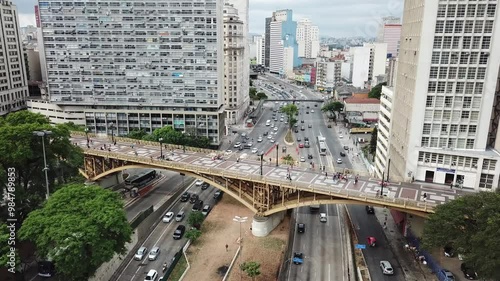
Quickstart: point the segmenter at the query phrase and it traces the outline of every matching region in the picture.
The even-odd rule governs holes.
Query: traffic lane
[[[182,187],[182,177],[177,173],[164,170],[161,173],[167,177],[156,187],[146,195],[141,198],[131,205],[125,208],[127,219],[129,221],[136,217],[139,213],[153,205],[153,206],[165,199],[163,197],[172,195],[177,189]]]
[[[404,275],[403,275],[397,258],[392,251],[389,244],[386,240],[384,231],[374,215],[366,213],[365,206],[355,205],[349,205],[348,208],[352,222],[359,240],[358,244],[365,244],[366,248],[363,252],[372,280],[404,280]],[[394,276],[383,275],[379,265],[380,260],[386,260],[390,262],[394,269]],[[377,240],[376,247],[372,247],[368,246],[366,238],[373,235]]]

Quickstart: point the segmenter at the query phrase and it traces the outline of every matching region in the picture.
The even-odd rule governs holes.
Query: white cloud
[[[21,27],[22,27],[30,25],[36,26],[36,21],[34,13],[30,14],[19,14],[19,22]]]

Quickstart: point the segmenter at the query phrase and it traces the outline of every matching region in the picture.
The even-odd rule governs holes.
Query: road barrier
[[[281,258],[283,260],[280,264],[280,268],[278,269],[277,276],[277,280],[281,281],[285,281],[288,280],[289,275],[288,277],[289,267],[291,266],[291,262],[293,250],[293,245],[294,237],[296,234],[295,230],[296,220],[295,216],[292,213],[299,209],[292,209],[291,212],[290,218],[290,222],[289,226],[290,226],[288,239],[287,242],[286,249]]]
[[[371,277],[368,269],[364,255],[361,249],[356,249],[352,256],[354,260],[352,265],[356,267],[358,276],[357,280],[364,281],[371,281]],[[344,211],[346,223],[347,224],[350,236],[352,239],[350,244],[349,242],[349,246],[351,250],[351,254],[354,245],[359,243],[359,240],[357,236],[356,232],[346,205],[344,205]]]

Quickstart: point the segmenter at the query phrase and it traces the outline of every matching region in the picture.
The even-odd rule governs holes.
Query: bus
[[[125,184],[126,188],[130,189],[135,188],[141,188],[156,177],[156,171],[154,170],[149,170],[137,175],[131,176],[130,176],[125,180]]]
[[[374,130],[374,128],[351,128],[350,131],[351,134],[355,134],[368,133],[372,133]]]
[[[326,138],[322,136],[318,136],[317,138],[318,140],[319,154],[324,156],[325,155],[326,155],[327,148],[326,145]]]

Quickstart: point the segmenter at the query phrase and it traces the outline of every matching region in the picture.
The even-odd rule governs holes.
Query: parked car
[[[144,280],[147,281],[156,281],[158,277],[158,274],[156,270],[152,270],[151,268],[147,274]]]
[[[206,216],[207,216],[211,209],[211,206],[209,205],[205,205],[202,210],[202,214]]]
[[[174,213],[172,212],[167,212],[164,216],[162,220],[164,223],[168,223],[173,219],[174,215]]]
[[[327,127],[329,128],[332,128],[332,125],[330,124],[329,123]]]
[[[347,146],[342,147],[345,149],[343,150],[349,150],[349,147]]]
[[[300,162],[305,162],[305,157],[301,156],[303,157],[300,157]]]
[[[141,247],[140,247],[134,256],[134,259],[139,261],[142,260],[147,253],[147,247],[143,246]]]
[[[463,273],[465,278],[469,280],[475,280],[478,278],[477,273],[476,273],[474,268],[472,267],[467,266],[465,263],[462,263],[461,266],[461,270]]]
[[[305,231],[305,224],[303,223],[298,223],[297,226],[297,232],[300,233],[304,233]]]
[[[238,148],[242,145],[240,144],[242,143],[238,142],[234,144],[234,148]]]
[[[373,206],[367,206],[365,207],[367,214],[374,214],[375,211],[374,210]]]
[[[455,281],[454,275],[449,271],[445,269],[443,269],[438,272],[438,279],[442,281]]]
[[[304,144],[302,143],[300,143],[299,146],[299,148],[304,148]]]
[[[174,240],[178,240],[182,238],[184,234],[185,230],[185,226],[183,225],[179,225],[175,231],[174,232],[173,236]]]
[[[308,128],[312,128],[312,124],[308,124]]]
[[[191,195],[189,192],[185,192],[181,197],[181,201],[180,199],[181,202],[186,202],[190,199]]]
[[[181,222],[184,218],[185,216],[185,212],[183,211],[181,211],[176,215],[175,220],[177,222]]]
[[[203,201],[201,200],[199,200],[193,205],[192,210],[193,211],[201,211],[203,207]]]
[[[392,266],[389,261],[382,260],[384,261],[380,261],[380,268],[382,269],[382,273],[386,275],[393,275],[394,273]]]
[[[160,253],[160,248],[158,247],[153,247],[150,252],[148,256],[148,260],[152,261],[156,260],[158,256]]]
[[[308,159],[313,159],[313,155],[312,154],[308,154]]]
[[[326,213],[320,213],[320,222],[326,223],[327,221],[327,217]]]

